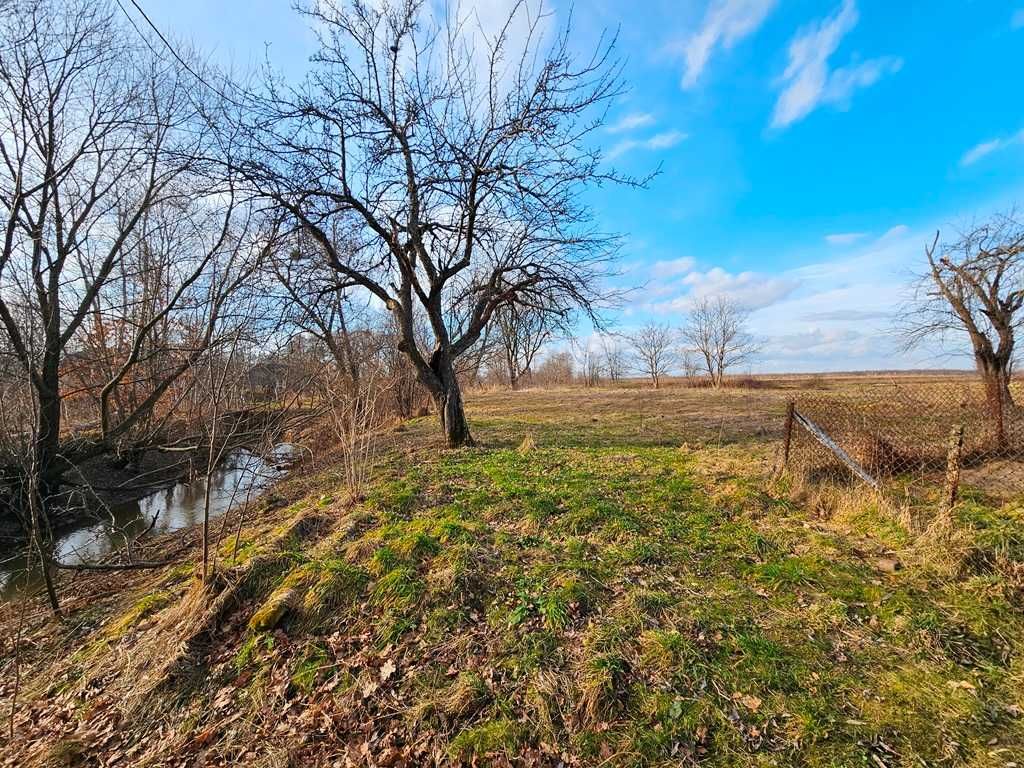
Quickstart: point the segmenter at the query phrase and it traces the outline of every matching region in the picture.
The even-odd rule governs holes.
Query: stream
[[[58,531],[53,550],[59,561],[69,564],[94,562],[124,547],[127,540],[132,540],[149,529],[156,514],[151,533],[157,535],[191,527],[203,522],[206,476],[198,476],[155,491],[138,499],[113,505],[77,526],[69,526]],[[258,497],[286,475],[295,451],[293,444],[281,443],[267,456],[244,449],[232,451],[212,474],[210,480],[210,519],[216,519],[235,506]],[[28,573],[25,552],[0,554],[0,601],[10,600],[30,591],[36,591],[42,584],[42,572],[36,567]]]

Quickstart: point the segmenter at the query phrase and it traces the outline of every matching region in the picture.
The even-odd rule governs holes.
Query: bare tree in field
[[[682,332],[683,339],[701,360],[713,386],[717,388],[722,386],[728,370],[748,361],[759,352],[760,346],[747,329],[749,312],[727,296],[703,297],[694,304]]]
[[[565,315],[574,308],[593,316],[602,303],[601,279],[616,242],[596,230],[582,192],[588,185],[620,179],[603,170],[591,137],[600,126],[603,108],[618,92],[617,69],[605,44],[592,57],[579,61],[569,50],[567,29],[546,44],[542,33],[548,17],[519,1],[494,33],[481,30],[475,16],[459,14],[456,4],[436,18],[423,0],[399,0],[381,5],[355,2],[314,2],[308,11],[321,43],[306,84],[294,90],[272,80],[245,122],[252,150],[242,165],[251,183],[286,212],[293,227],[318,244],[323,262],[337,273],[338,288],[369,293],[395,318],[399,347],[434,400],[449,447],[472,443],[457,373],[459,359],[471,352],[499,310],[516,306]],[[513,46],[509,30],[525,27],[525,44]],[[427,339],[418,338],[415,328],[421,317],[430,328]]]
[[[570,336],[570,345],[575,363],[575,368],[580,379],[586,387],[595,387],[600,385],[602,374],[602,355],[590,336]]]
[[[1014,402],[1009,388],[1014,360],[1016,333],[1024,319],[1024,223],[1014,211],[966,229],[952,242],[941,244],[939,232],[925,251],[929,269],[919,279],[912,304],[903,315],[903,330],[911,346],[932,338],[943,338],[951,334],[966,334],[970,342],[976,367],[983,380],[996,423],[999,441],[1004,440],[1003,411]]]
[[[517,390],[522,377],[531,373],[534,360],[543,346],[552,336],[558,316],[530,307],[523,307],[514,304],[501,308],[495,315],[499,342],[505,370],[511,389]]]
[[[605,333],[600,336],[600,344],[604,367],[610,381],[614,384],[619,382],[626,376],[628,365],[627,353],[622,338],[612,333]]]
[[[685,377],[691,385],[700,373],[700,363],[693,350],[683,346],[679,351],[679,355],[680,367]]]
[[[676,362],[675,350],[678,342],[675,331],[665,324],[649,323],[628,337],[638,370],[650,379],[654,388],[659,388],[663,378],[668,375]]]

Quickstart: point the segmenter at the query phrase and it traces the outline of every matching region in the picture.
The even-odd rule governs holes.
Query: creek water
[[[53,548],[54,555],[61,563],[74,564],[93,562],[122,548],[152,526],[152,535],[168,533],[197,525],[203,521],[207,479],[201,475],[158,490],[138,499],[109,506],[78,525],[63,528],[57,532]],[[284,476],[294,455],[294,445],[280,443],[268,456],[242,448],[229,453],[210,476],[210,518],[218,518],[230,509],[258,497]],[[19,545],[16,552],[0,553],[0,600],[10,600],[29,591],[35,591],[42,586],[42,573],[37,567],[29,571],[23,545]]]

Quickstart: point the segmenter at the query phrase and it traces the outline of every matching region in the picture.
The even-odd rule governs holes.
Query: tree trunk
[[[435,400],[439,412],[447,446],[451,448],[470,446],[474,444],[465,415],[464,408],[459,386],[456,382],[451,388],[443,392]]]
[[[34,548],[39,558],[39,563],[49,601],[54,615],[60,617],[61,611],[51,568],[50,525],[44,518],[47,492],[40,486],[44,473],[38,462],[41,455],[50,450],[50,441],[37,440],[33,452],[26,485],[28,493],[30,547]],[[49,407],[45,410],[41,407],[39,413],[39,419],[41,423],[46,413],[50,419]],[[59,417],[59,398],[58,400],[58,419]],[[55,456],[55,450],[50,456]],[[29,561],[31,567],[31,555]]]
[[[460,386],[451,361],[445,356],[441,356],[434,371],[439,381],[439,388],[433,389],[435,402],[445,436],[446,445],[450,448],[469,446],[474,444],[465,414]]]
[[[59,374],[59,359],[57,355],[47,354],[44,360],[41,375],[43,386],[37,388],[38,404],[37,419],[33,461],[33,469],[37,474],[38,491],[43,500],[58,492],[62,473],[59,468],[61,407],[58,378]]]
[[[978,368],[984,380],[987,402],[992,420],[993,440],[998,448],[1005,448],[1007,441],[1005,418],[1006,412],[1014,403],[1009,386],[1010,376],[1008,365],[1001,360],[977,356],[977,362]]]
[[[43,523],[41,514],[42,502],[38,489],[34,487],[34,483],[30,483],[29,493],[30,515],[30,533],[31,541],[30,546],[34,546],[39,559],[39,563],[47,595],[53,614],[58,617],[62,616],[61,610],[51,567],[51,555],[49,542],[44,540]]]

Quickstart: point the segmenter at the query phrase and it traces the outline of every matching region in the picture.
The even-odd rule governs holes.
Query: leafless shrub
[[[574,379],[574,363],[572,354],[566,349],[552,352],[542,359],[537,367],[533,377],[534,382],[542,386],[565,386],[572,383]]]
[[[380,431],[386,422],[386,413],[383,405],[388,394],[387,381],[381,368],[371,368],[366,370],[356,386],[330,387],[330,393],[334,403],[327,413],[332,430],[341,448],[341,462],[350,502],[355,502],[364,498],[368,475],[375,446]]]
[[[582,338],[573,336],[571,340],[572,353],[575,360],[575,367],[580,381],[587,387],[595,387],[600,385],[602,373],[602,358],[601,354],[594,344],[592,338]]]

